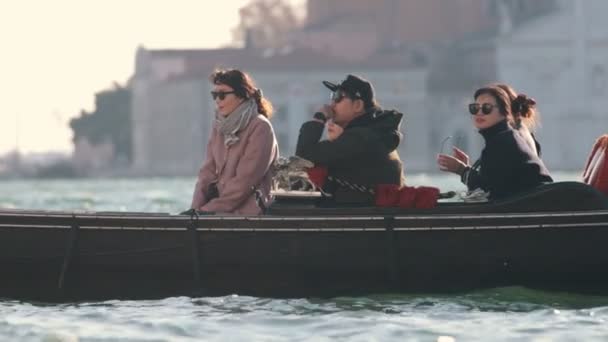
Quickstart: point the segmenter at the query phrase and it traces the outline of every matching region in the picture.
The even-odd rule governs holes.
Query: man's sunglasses
[[[483,115],[487,115],[491,114],[495,106],[494,104],[486,103],[481,104],[477,103],[470,103],[468,107],[471,115],[476,115],[479,111],[481,109]]]
[[[235,93],[235,91],[211,91],[211,93],[213,100],[216,100],[218,97],[220,100],[224,100],[226,96],[226,95]]]
[[[340,90],[333,92],[330,95],[330,100],[334,102],[334,103],[338,103],[347,97],[350,98],[355,99],[359,99],[362,97],[356,95],[352,96],[347,95],[344,91],[338,91]]]

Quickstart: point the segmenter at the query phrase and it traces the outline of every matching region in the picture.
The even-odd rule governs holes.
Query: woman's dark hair
[[[253,80],[247,73],[237,69],[220,69],[214,71],[209,78],[211,83],[218,85],[223,84],[231,87],[234,91],[236,96],[245,99],[253,98],[257,104],[259,113],[263,115],[267,118],[271,118],[273,112],[273,108],[271,102],[265,98],[263,96],[261,89],[256,88],[255,82]]]
[[[508,95],[511,102],[511,109],[516,129],[523,123],[528,129],[533,130],[538,125],[539,117],[536,107],[536,101],[524,94],[518,94],[510,85],[499,83],[494,85],[504,90]]]
[[[475,91],[474,96],[475,99],[484,94],[489,95],[495,98],[499,112],[504,116],[510,121],[512,120],[512,115],[511,102],[508,94],[501,88],[497,86],[493,85],[489,85],[478,89]]]

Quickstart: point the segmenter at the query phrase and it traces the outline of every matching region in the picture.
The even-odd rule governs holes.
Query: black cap
[[[355,98],[360,98],[365,103],[365,107],[368,108],[374,107],[377,105],[374,97],[374,91],[373,87],[370,82],[360,77],[355,75],[349,74],[343,81],[337,84],[327,81],[322,82],[327,88],[334,92],[338,90],[342,90],[351,96]]]

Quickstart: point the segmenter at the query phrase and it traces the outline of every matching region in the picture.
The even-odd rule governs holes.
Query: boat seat
[[[583,175],[583,182],[595,188],[604,194],[608,196],[608,134],[598,138],[594,145],[590,155],[589,155]]]
[[[594,188],[581,182],[557,182],[542,185],[533,189],[503,199],[482,203],[447,202],[430,209],[387,207],[352,207],[340,206],[326,207],[316,206],[315,198],[300,198],[294,197],[278,198],[269,209],[268,214],[281,216],[302,215],[379,215],[430,214],[511,213],[568,212],[596,210],[608,210],[608,198]]]

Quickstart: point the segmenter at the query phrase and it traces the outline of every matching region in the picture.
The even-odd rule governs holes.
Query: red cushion
[[[596,142],[588,159],[583,175],[583,181],[597,189],[608,196],[608,135],[602,135]]]
[[[403,208],[413,208],[415,205],[415,203],[417,195],[417,189],[414,187],[409,187],[405,186],[400,189],[399,196],[398,207]]]
[[[437,204],[438,199],[440,191],[436,188],[432,187],[418,187],[416,190],[415,207],[421,209],[427,209],[434,208]]]
[[[328,175],[328,171],[326,167],[322,166],[317,166],[307,169],[307,173],[309,178],[314,185],[318,188],[322,188],[324,185]]]
[[[376,206],[383,207],[392,207],[397,206],[399,199],[399,193],[400,189],[399,185],[393,184],[377,184],[375,191],[375,202]]]

